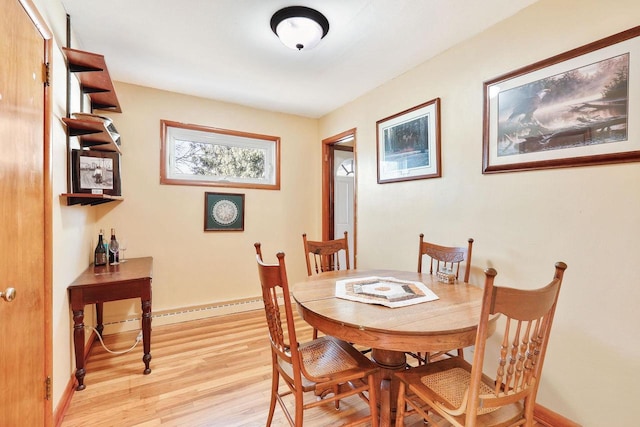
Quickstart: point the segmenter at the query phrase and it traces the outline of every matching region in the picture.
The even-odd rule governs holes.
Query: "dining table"
[[[390,426],[394,422],[398,385],[393,373],[407,368],[406,352],[430,352],[445,351],[472,346],[475,342],[480,315],[483,291],[480,287],[457,281],[452,284],[440,282],[435,274],[383,269],[363,270],[355,269],[326,272],[306,278],[292,286],[292,293],[299,314],[309,324],[325,334],[372,349],[370,358],[380,366],[379,377],[380,388],[377,394],[381,426]],[[420,282],[436,295],[438,299],[404,306],[391,308],[380,304],[355,301],[337,296],[337,283],[340,287],[347,280],[364,278],[390,278],[400,281]],[[489,336],[495,331],[497,316],[490,319]]]

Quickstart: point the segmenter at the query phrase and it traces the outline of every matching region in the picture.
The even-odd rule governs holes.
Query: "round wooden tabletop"
[[[293,297],[297,303],[298,310],[304,320],[324,333],[351,342],[381,350],[432,352],[466,347],[474,344],[481,308],[483,290],[478,287],[460,282],[449,284],[439,282],[434,274],[389,270],[342,270],[308,277],[305,281],[295,284],[292,288]],[[370,276],[391,277],[398,279],[421,282],[438,296],[437,300],[396,308],[391,308],[380,305],[357,302],[336,297],[336,281]],[[495,329],[495,317],[492,323],[491,334]]]

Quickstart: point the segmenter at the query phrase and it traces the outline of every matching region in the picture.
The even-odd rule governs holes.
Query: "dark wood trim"
[[[322,236],[322,240],[330,240],[334,238],[333,227],[333,212],[332,207],[334,198],[333,193],[333,182],[332,178],[333,174],[333,150],[338,149],[335,145],[341,141],[351,137],[353,138],[353,147],[354,161],[356,157],[356,129],[354,128],[322,140]],[[352,268],[357,268],[357,172],[354,178],[354,222],[353,247],[351,250],[354,260]]]
[[[594,154],[575,157],[558,158],[545,160],[525,161],[518,163],[495,165],[490,165],[490,137],[491,105],[489,93],[490,86],[553,66],[570,60],[635,38],[640,37],[640,25],[624,31],[534,63],[517,69],[486,81],[483,84],[483,150],[482,173],[486,174],[555,168],[578,167],[582,166],[636,162],[640,161],[640,150]]]
[[[539,423],[545,426],[550,427],[581,427],[581,425],[572,421],[561,415],[550,410],[536,403],[534,411],[534,419]]]
[[[53,422],[55,427],[59,427],[62,423],[65,414],[70,404],[76,390],[77,382],[75,375],[71,374],[69,380],[53,415]],[[97,335],[94,330],[92,330],[85,346],[84,351],[84,360],[86,361],[92,349],[93,345],[98,339]]]
[[[75,391],[75,376],[71,375],[59,402],[53,415],[53,424],[55,427],[59,427],[62,423],[65,414],[70,404]]]
[[[329,236],[333,236],[333,226],[332,228],[333,219],[331,207],[332,203],[332,186],[331,182],[332,158],[331,142],[325,142],[323,139],[322,156],[322,240],[330,240]]]
[[[280,190],[281,170],[281,137],[268,135],[212,127],[178,122],[167,120],[160,120],[161,149],[160,152],[160,184],[171,185],[203,186],[212,187],[243,188],[254,189]],[[166,137],[168,127],[172,127],[226,135],[233,137],[241,137],[269,141],[275,144],[275,184],[248,184],[235,182],[219,181],[207,181],[171,179],[167,177],[166,158],[167,154]]]

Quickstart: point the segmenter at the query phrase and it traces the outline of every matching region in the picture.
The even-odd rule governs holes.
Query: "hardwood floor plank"
[[[86,364],[85,390],[75,392],[60,427],[107,427],[118,426],[153,427],[157,426],[204,427],[265,427],[269,405],[271,381],[271,356],[264,312],[258,310],[152,328],[151,374],[143,376],[142,345],[138,345],[129,353],[122,355],[109,354],[99,343],[94,344]],[[361,399],[354,397],[341,402],[339,411],[331,405],[315,408],[305,412],[305,427],[341,426],[347,419],[360,416],[369,409]],[[107,336],[104,340],[108,349],[121,350],[130,348],[136,340],[137,331]],[[312,328],[298,318],[296,322],[299,339],[303,341],[311,338]],[[281,410],[277,405],[272,427],[289,427]],[[406,425],[410,427],[423,427],[421,419],[409,419]],[[289,408],[293,408],[293,399],[285,398]]]

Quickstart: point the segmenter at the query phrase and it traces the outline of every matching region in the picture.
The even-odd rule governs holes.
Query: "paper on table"
[[[336,288],[335,293],[337,297],[354,301],[372,304],[378,304],[393,308],[406,306],[439,299],[437,295],[420,282],[401,280],[391,277],[377,277],[373,276],[361,278],[340,280],[336,282]]]

